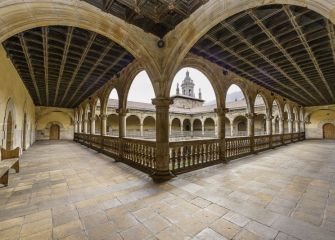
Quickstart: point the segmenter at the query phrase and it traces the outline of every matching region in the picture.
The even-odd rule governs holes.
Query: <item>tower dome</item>
[[[181,85],[182,89],[182,94],[186,96],[192,97],[194,98],[195,96],[194,91],[194,87],[195,85],[193,81],[190,76],[189,71],[188,72],[187,70],[186,75]]]

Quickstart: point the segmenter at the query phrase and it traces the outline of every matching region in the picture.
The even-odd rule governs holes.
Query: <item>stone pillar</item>
[[[105,114],[101,114],[101,134],[102,136],[106,136],[107,134],[107,115]]]
[[[171,137],[172,134],[172,124],[169,124],[169,133]]]
[[[293,120],[292,119],[288,119],[288,133],[293,133]]]
[[[117,111],[119,119],[119,138],[123,138],[126,137],[126,119],[127,109],[118,109]]]
[[[217,114],[218,119],[217,124],[217,136],[219,140],[219,146],[220,150],[219,152],[220,156],[220,160],[225,163],[226,163],[226,159],[225,154],[226,150],[225,139],[225,118],[226,114],[229,110],[225,108],[217,108],[219,109],[215,109],[215,111]]]
[[[90,132],[93,136],[95,133],[95,120],[96,120],[95,116],[92,116],[90,120],[91,120],[91,130],[90,128],[91,132]]]
[[[83,131],[86,135],[88,133],[87,128],[88,130],[88,121],[85,119],[83,122],[83,128],[84,130]]]
[[[194,133],[193,128],[194,130],[193,126],[193,122],[191,122],[191,137],[194,137]]]
[[[273,129],[272,123],[273,117],[271,116],[267,116],[266,119],[266,131],[267,135],[271,135],[273,134],[273,130],[272,127]]]
[[[143,126],[143,122],[141,122],[140,127],[140,136],[143,137],[144,135]]]
[[[202,122],[202,136],[206,135],[205,134],[205,131],[204,122]]]
[[[169,165],[169,106],[174,102],[169,98],[156,98],[152,100],[153,105],[155,105],[156,109],[156,167],[155,171],[152,175],[153,180],[158,182],[165,181],[171,179],[174,175],[170,172]]]
[[[230,127],[231,133],[230,132],[232,138],[234,135],[234,127],[233,123],[230,123]]]
[[[181,136],[183,136],[184,135],[183,130],[183,121],[181,121],[180,124],[181,124],[180,127]]]
[[[284,118],[280,118],[278,119],[279,123],[279,134],[284,134]]]
[[[77,133],[78,133],[78,122],[76,119],[74,122],[74,132]]]
[[[78,122],[78,133],[82,133],[82,124],[81,126],[82,123],[80,119]]]
[[[246,114],[248,126],[247,127],[248,132],[248,136],[250,139],[250,150],[252,154],[254,151],[254,123],[255,113],[249,113],[247,114]]]
[[[301,121],[297,120],[295,122],[295,128],[297,133],[300,133],[300,122]]]

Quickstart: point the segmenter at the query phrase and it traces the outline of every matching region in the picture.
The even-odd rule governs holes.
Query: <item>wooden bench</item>
[[[17,148],[13,150],[7,150],[2,148],[1,151],[0,171],[0,183],[4,184],[6,187],[8,184],[8,179],[9,171],[11,168],[15,170],[16,173],[20,172],[19,171],[19,162],[20,148]]]
[[[4,186],[8,186],[9,169],[8,167],[7,167],[0,167],[0,184],[3,184]]]

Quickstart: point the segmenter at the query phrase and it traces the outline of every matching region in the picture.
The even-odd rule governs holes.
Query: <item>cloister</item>
[[[0,165],[0,213],[0,239],[273,239],[278,240],[335,239],[335,26],[335,0],[182,0],[178,1],[162,0],[7,0],[0,2],[0,136],[2,151]],[[174,79],[181,70],[194,68],[208,79],[215,96],[215,102],[208,104],[202,98],[202,91],[197,92],[188,69],[180,88],[173,89]],[[155,95],[151,103],[129,100],[129,93],[136,77],[143,73],[147,75]],[[4,161],[16,151],[20,155],[16,157],[21,166],[14,171]],[[243,97],[232,102],[228,96],[233,86],[241,90]],[[143,95],[148,94],[144,87],[134,90]]]

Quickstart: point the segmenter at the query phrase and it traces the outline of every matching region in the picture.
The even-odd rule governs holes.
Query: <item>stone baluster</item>
[[[152,176],[153,180],[158,182],[167,180],[171,179],[174,175],[170,172],[169,165],[170,158],[169,155],[169,106],[173,103],[172,99],[168,98],[156,98],[152,100],[153,105],[155,105],[156,109],[156,160],[155,158],[156,164],[156,168]]]

